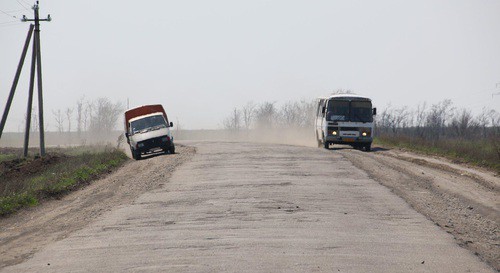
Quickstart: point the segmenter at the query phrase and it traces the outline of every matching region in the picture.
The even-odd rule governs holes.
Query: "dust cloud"
[[[185,130],[173,131],[174,137],[175,140],[206,141],[219,141],[242,142],[269,143],[272,144],[279,144],[300,146],[315,147],[317,146],[315,138],[314,130],[310,128],[293,128],[279,129],[273,128],[275,129],[263,129],[241,130],[237,131],[231,130]]]
[[[278,144],[301,146],[316,147],[314,130],[309,128],[295,128],[275,129],[263,129],[241,130],[237,131],[229,130],[172,130],[174,141],[181,141],[185,140],[192,141],[216,141],[239,142],[248,142]],[[97,135],[86,132],[79,134],[75,132],[47,132],[45,136],[46,147],[68,147],[94,145],[103,146],[111,146],[123,149],[128,151],[128,146],[126,142],[122,131],[117,130],[106,134]],[[23,147],[24,133],[4,133],[0,142],[0,147]],[[39,135],[33,132],[30,137],[30,147],[34,148],[39,147]]]

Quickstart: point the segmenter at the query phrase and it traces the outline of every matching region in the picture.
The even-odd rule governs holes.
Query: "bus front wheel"
[[[325,149],[329,149],[330,147],[330,143],[326,141],[323,143]]]

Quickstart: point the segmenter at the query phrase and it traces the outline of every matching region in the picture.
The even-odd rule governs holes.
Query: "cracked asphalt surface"
[[[496,272],[476,256],[456,243],[452,236],[412,208],[401,198],[368,176],[366,172],[356,167],[340,153],[315,148],[270,144],[215,142],[189,143],[198,150],[192,159],[181,166],[157,188],[140,195],[132,204],[122,205],[101,215],[98,219],[82,229],[69,234],[66,238],[49,244],[23,263],[3,268],[2,272]],[[165,163],[160,156],[129,164],[123,168],[133,168],[134,163],[155,166],[143,169],[159,180],[157,173]],[[147,180],[148,173],[141,172],[140,176]]]

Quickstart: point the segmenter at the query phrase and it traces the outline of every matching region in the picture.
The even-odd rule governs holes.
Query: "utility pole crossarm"
[[[27,18],[24,14],[23,17],[21,20],[23,22],[36,21],[36,19],[31,19]],[[48,22],[52,21],[52,19],[50,15],[51,14],[49,14],[46,19],[38,19],[38,21],[48,21]]]

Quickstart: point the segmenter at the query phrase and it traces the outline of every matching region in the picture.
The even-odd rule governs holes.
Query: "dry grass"
[[[472,164],[478,166],[490,169],[500,174],[500,139],[488,138],[475,140],[455,139],[441,139],[437,141],[433,141],[417,138],[413,138],[405,136],[381,136],[376,138],[376,143],[388,146],[403,148],[426,154],[442,156],[449,158],[455,161]]]
[[[128,159],[124,153],[116,149],[100,147],[84,148],[58,149],[50,151],[46,157],[35,157],[24,159],[17,158],[1,162],[0,175],[0,216],[10,214],[23,207],[35,205],[44,199],[60,195],[77,188],[110,171],[119,166]]]

